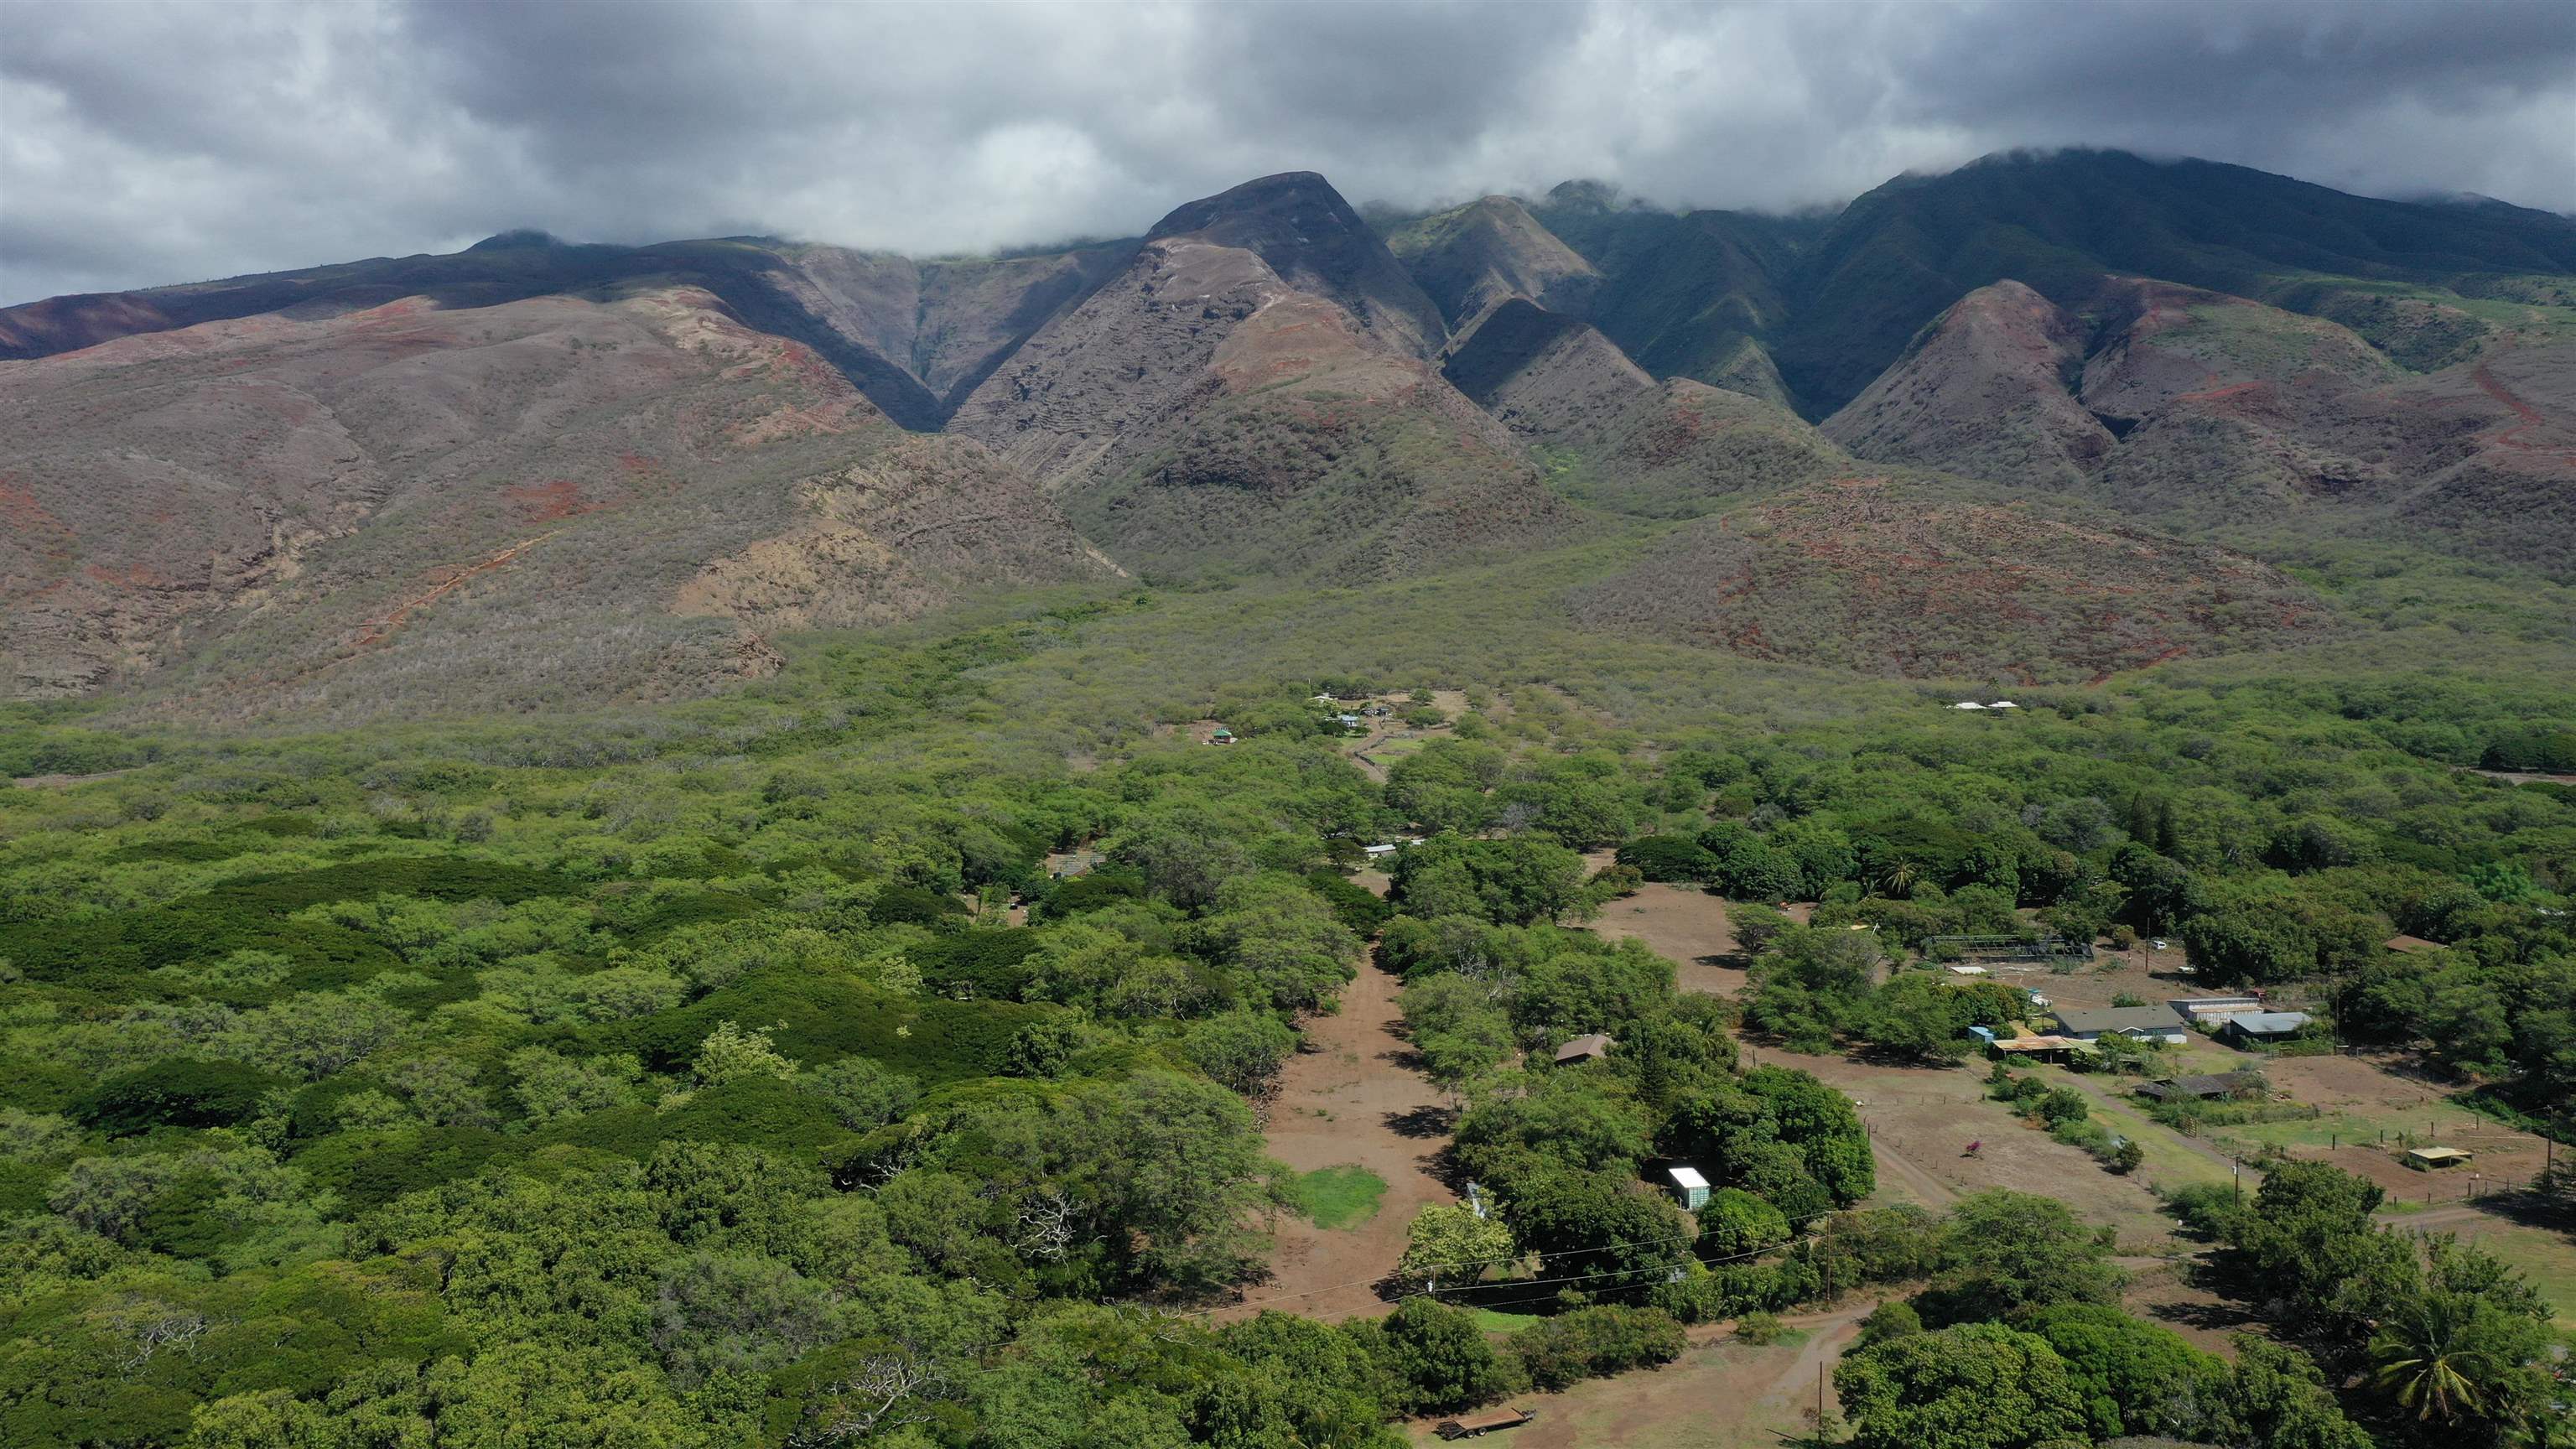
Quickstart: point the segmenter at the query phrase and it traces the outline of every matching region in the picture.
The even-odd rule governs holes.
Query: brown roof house
[[[1593,1060],[1605,1057],[1615,1043],[1611,1037],[1602,1033],[1589,1033],[1572,1038],[1558,1047],[1554,1055],[1554,1061],[1561,1065]]]

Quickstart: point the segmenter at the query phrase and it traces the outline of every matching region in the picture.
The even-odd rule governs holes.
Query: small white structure
[[[2008,710],[2020,708],[2015,702],[2008,700],[2000,700],[1990,703],[1987,708],[1997,710]]]
[[[1983,703],[1972,701],[1960,701],[1951,707],[1956,710],[1967,711],[1983,711],[1986,707]]]
[[[1368,857],[1374,859],[1381,858],[1393,854],[1399,847],[1394,844],[1372,844],[1364,847],[1364,854]]]
[[[1950,974],[1966,977],[1984,976],[1988,974],[1988,968],[1981,965],[1965,964],[1963,965],[1951,965],[1946,968]]]
[[[1690,1165],[1675,1165],[1667,1169],[1667,1175],[1671,1180],[1676,1201],[1687,1211],[1695,1211],[1708,1201],[1710,1194],[1710,1183],[1699,1170]]]

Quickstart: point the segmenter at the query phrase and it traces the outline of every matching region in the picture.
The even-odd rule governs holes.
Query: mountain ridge
[[[1279,172],[1176,207],[1138,239],[930,261],[754,236],[622,248],[505,231],[452,255],[389,259],[0,309],[0,392],[36,421],[0,447],[0,501],[19,525],[0,553],[9,692],[35,698],[149,684],[218,714],[345,708],[357,697],[555,699],[568,649],[605,699],[699,693],[776,667],[773,633],[880,626],[1019,589],[1152,582],[1215,586],[1382,581],[1523,556],[1598,576],[1623,538],[1663,537],[1648,565],[1565,593],[1568,624],[1875,671],[2003,667],[2050,678],[2317,632],[2331,612],[2244,557],[2296,537],[2437,550],[2552,573],[2576,568],[2576,224],[2512,208],[2371,201],[2249,171],[2071,151],[1894,180],[1829,217],[1657,211],[1585,182],[1418,215],[1356,210],[1315,172]],[[2012,658],[1979,653],[1912,581],[1991,590],[2034,619],[2058,604],[2126,617],[2119,649],[2024,621]],[[2231,596],[2278,602],[2280,630],[2225,622]],[[1832,615],[1873,643],[1865,660],[1802,624]],[[2132,257],[2246,286],[2255,297],[2113,262]],[[2015,551],[2062,550],[2101,576],[2089,582]],[[2163,591],[2200,603],[2143,612],[2105,602]]]

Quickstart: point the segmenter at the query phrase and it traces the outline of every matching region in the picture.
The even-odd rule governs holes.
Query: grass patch
[[[1298,1182],[1296,1192],[1299,1208],[1322,1229],[1345,1229],[1355,1227],[1375,1216],[1388,1185],[1383,1178],[1355,1164],[1323,1168],[1303,1175]]]
[[[2376,1112],[2330,1112],[2314,1118],[2223,1125],[2211,1129],[2212,1135],[2285,1148],[2379,1147],[2394,1151],[2404,1143],[2449,1142],[2495,1128],[2477,1113],[2446,1103],[2387,1108]]]
[[[1515,1314],[1487,1308],[1472,1308],[1466,1310],[1478,1330],[1491,1334],[1510,1335],[1541,1322],[1541,1315]]]

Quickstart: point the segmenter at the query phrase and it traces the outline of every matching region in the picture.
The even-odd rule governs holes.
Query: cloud
[[[2478,192],[2529,205],[2576,211],[2576,8],[2553,0],[2014,3],[929,5],[606,3],[48,4],[0,5],[0,302],[454,247],[513,225],[622,242],[757,231],[919,253],[1141,231],[1172,206],[1268,171],[1321,169],[1352,197],[1419,204],[1591,175],[1670,203],[1782,209],[1841,201],[1895,174],[2017,146],[2092,144],[2240,162],[2374,195]]]

